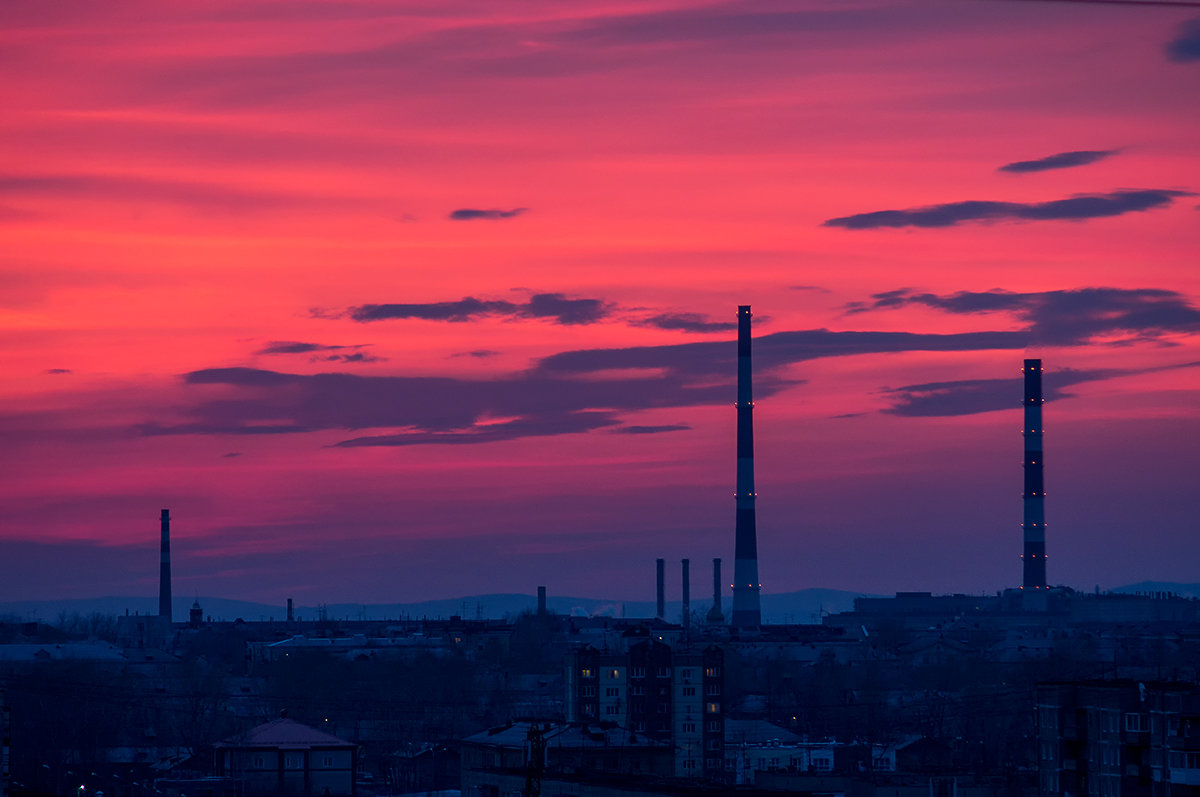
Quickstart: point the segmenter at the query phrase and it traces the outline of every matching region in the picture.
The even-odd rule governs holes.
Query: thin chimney
[[[659,557],[656,561],[657,604],[656,617],[659,619],[665,619],[665,560]]]
[[[547,613],[547,590],[546,586],[537,586],[537,615],[540,617],[544,617]]]
[[[690,625],[690,560],[685,557],[682,561],[682,626],[685,631],[689,629]]]
[[[761,587],[758,576],[753,449],[751,342],[751,306],[738,306],[737,454],[736,487],[736,521],[733,602],[731,625],[737,628],[756,628],[761,625],[760,596]]]
[[[713,558],[713,604],[708,613],[706,618],[709,625],[719,625],[724,624],[724,617],[722,609],[721,561],[721,558]]]
[[[168,509],[161,509],[160,580],[159,609],[158,615],[168,623],[172,623],[172,597],[170,559],[170,517]]]
[[[294,623],[294,603],[292,598],[287,599],[286,613],[287,623]]]

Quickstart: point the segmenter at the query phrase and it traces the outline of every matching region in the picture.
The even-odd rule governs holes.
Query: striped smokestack
[[[159,616],[165,619],[167,623],[172,623],[172,602],[170,556],[170,517],[168,509],[161,509],[160,580],[159,609]]]
[[[656,617],[659,619],[665,619],[665,559],[659,557],[656,561],[656,574],[657,596]]]
[[[713,558],[713,605],[709,611],[706,618],[708,625],[720,625],[724,623],[724,617],[722,609],[721,558]]]
[[[737,459],[736,526],[733,601],[731,625],[738,628],[753,628],[761,625],[760,590],[758,575],[753,457],[751,342],[751,306],[738,306],[738,374],[737,411]]]
[[[1044,464],[1042,406],[1044,402],[1042,391],[1042,360],[1027,358],[1024,362],[1024,482],[1023,505],[1023,590],[1042,590],[1046,589],[1044,486],[1043,472]]]

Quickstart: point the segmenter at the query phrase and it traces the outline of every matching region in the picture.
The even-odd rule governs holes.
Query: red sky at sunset
[[[392,602],[506,591],[649,600],[655,557],[693,559],[693,594],[706,595],[708,558],[733,556],[735,310],[750,303],[754,312],[760,572],[766,593],[820,588],[992,592],[1020,581],[1021,358],[1045,360],[1049,581],[1088,590],[1152,579],[1198,582],[1200,497],[1200,6],[1006,0],[342,2],[8,2],[0,6],[0,435],[0,601],[155,592],[159,508],[172,510],[175,592],[274,602]]]

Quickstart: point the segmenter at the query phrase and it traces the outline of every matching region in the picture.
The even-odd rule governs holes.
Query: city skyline
[[[864,591],[992,592],[1022,583],[1022,359],[1044,364],[1047,582],[1090,590],[1147,580],[1196,581],[1200,407],[1199,169],[1200,10],[1172,6],[1025,2],[599,2],[576,8],[532,0],[514,5],[260,2],[185,7],[12,4],[3,9],[5,140],[0,188],[1,419],[7,464],[0,494],[1,601],[157,592],[158,512],[171,509],[174,592],[268,602],[397,602],[549,587],[551,593],[643,601],[654,594],[653,559],[734,562],[737,305],[752,305],[758,550],[764,595],[813,587]],[[705,567],[692,572],[693,598],[707,596]]]

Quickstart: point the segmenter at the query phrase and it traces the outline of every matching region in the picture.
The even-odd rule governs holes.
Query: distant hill
[[[1155,593],[1171,593],[1186,598],[1200,598],[1200,583],[1190,583],[1146,581],[1130,585],[1116,588],[1109,591],[1120,593],[1150,594]]]
[[[96,614],[116,616],[127,614],[157,615],[158,603],[157,597],[107,596],[101,598],[5,602],[0,604],[0,615],[16,615],[24,619],[54,622],[61,616],[78,614],[85,616]],[[198,598],[206,617],[232,620],[240,617],[246,620],[254,620],[286,617],[286,607],[242,601],[214,598]],[[174,619],[178,621],[186,620],[195,598],[175,598],[172,603]]]
[[[323,609],[329,618],[355,620],[444,618],[456,615],[469,619],[501,619],[514,617],[523,612],[536,610],[536,596],[522,594],[490,594],[410,603],[372,604],[342,603],[325,605]],[[110,596],[100,598],[0,603],[0,614],[53,622],[63,616],[90,615],[157,614],[157,598]],[[794,592],[762,595],[763,620],[768,623],[819,623],[821,615],[851,610],[854,599],[866,594],[828,589],[807,589]],[[286,606],[206,597],[196,598],[178,598],[173,601],[174,620],[185,621],[195,599],[200,605],[206,618],[233,620],[239,618],[249,621],[285,618]],[[581,616],[652,617],[656,609],[654,601],[631,601],[550,595],[547,600],[548,608],[555,613]],[[321,609],[315,606],[297,606],[294,611],[298,619],[315,619]],[[666,605],[668,621],[679,622],[682,610],[680,601],[670,601]],[[703,617],[712,605],[708,598],[692,602],[693,614]],[[723,608],[727,616],[731,606],[727,596]]]

